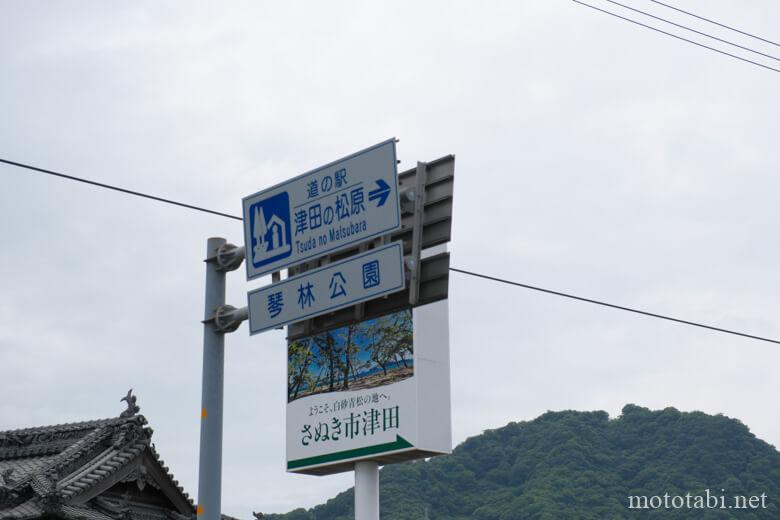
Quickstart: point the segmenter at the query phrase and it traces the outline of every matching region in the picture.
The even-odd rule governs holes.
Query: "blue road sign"
[[[395,140],[391,139],[242,199],[246,253],[247,279],[252,279],[335,251],[380,235],[387,234],[401,227],[395,147]]]
[[[252,291],[248,293],[249,323],[250,335],[301,320],[311,318],[381,296],[403,290],[405,286],[402,242],[395,242],[304,273]]]

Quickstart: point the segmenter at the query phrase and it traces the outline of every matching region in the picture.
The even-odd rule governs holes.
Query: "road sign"
[[[304,273],[261,288],[248,293],[249,323],[250,335],[290,323],[310,318],[384,295],[403,290],[405,286],[402,242],[396,242]]]
[[[423,305],[446,298],[448,294],[449,254],[440,249],[436,254],[434,248],[450,241],[451,232],[455,158],[451,155],[423,163],[424,168],[417,167],[398,173],[399,192],[410,190],[417,194],[414,198],[414,203],[423,202],[422,216],[404,209],[402,196],[402,227],[391,234],[391,241],[402,240],[405,245],[405,258],[413,260],[419,259],[409,254],[415,251],[413,238],[415,234],[421,235],[420,250],[426,253],[416,262],[407,262],[418,267],[416,304],[411,296],[412,278],[407,280],[406,289],[385,297],[363,303],[364,315],[380,315],[404,308],[410,304]],[[362,309],[345,308],[308,321],[294,323],[287,330],[288,338],[293,339],[310,335],[313,330],[326,330],[339,327],[353,322]],[[291,266],[291,272],[294,276],[298,271]],[[344,252],[339,252],[337,259],[343,258]]]
[[[356,461],[371,460],[384,464],[448,453],[451,449],[448,300],[443,300],[427,305],[406,309],[289,341],[286,385],[287,397],[287,470],[293,472],[322,475],[352,470]]]
[[[392,232],[401,226],[395,146],[395,140],[391,139],[326,165],[243,199],[244,228],[247,264],[247,279],[252,279],[346,247],[352,244]]]

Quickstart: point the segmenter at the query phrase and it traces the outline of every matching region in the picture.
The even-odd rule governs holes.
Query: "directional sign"
[[[352,470],[357,460],[372,460],[384,464],[448,453],[451,449],[451,435],[448,304],[445,300],[418,307],[408,308],[333,329],[313,330],[311,335],[288,341],[287,375],[284,385],[287,396],[287,471],[323,475]]]
[[[290,323],[313,317],[387,294],[403,290],[405,286],[402,242],[396,242],[346,259],[261,288],[248,293],[249,321],[250,335]]]
[[[250,280],[268,273],[347,247],[352,244],[392,232],[400,227],[400,215],[395,147],[395,140],[391,139],[243,199],[243,207],[247,276]]]

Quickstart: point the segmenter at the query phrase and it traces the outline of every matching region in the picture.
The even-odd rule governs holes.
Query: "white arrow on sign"
[[[404,290],[405,284],[402,242],[397,242],[336,262],[252,291],[248,293],[249,328],[252,335],[280,326],[314,317],[388,294]]]

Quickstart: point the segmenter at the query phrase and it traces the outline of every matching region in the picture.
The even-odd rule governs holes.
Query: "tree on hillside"
[[[755,437],[746,426],[734,419],[695,412],[685,413],[672,408],[656,411],[627,404],[619,418],[610,419],[606,412],[549,412],[531,421],[513,423],[466,440],[449,455],[427,460],[384,466],[380,479],[380,506],[383,520],[423,520],[427,509],[430,520],[532,520],[703,519],[772,520],[780,519],[780,451]],[[719,496],[723,488],[727,504],[736,495],[747,497],[766,495],[766,507],[742,509],[629,509],[628,496],[702,495],[707,488]],[[268,520],[353,520],[353,490],[349,490],[310,510],[297,510],[294,515],[270,515]]]

